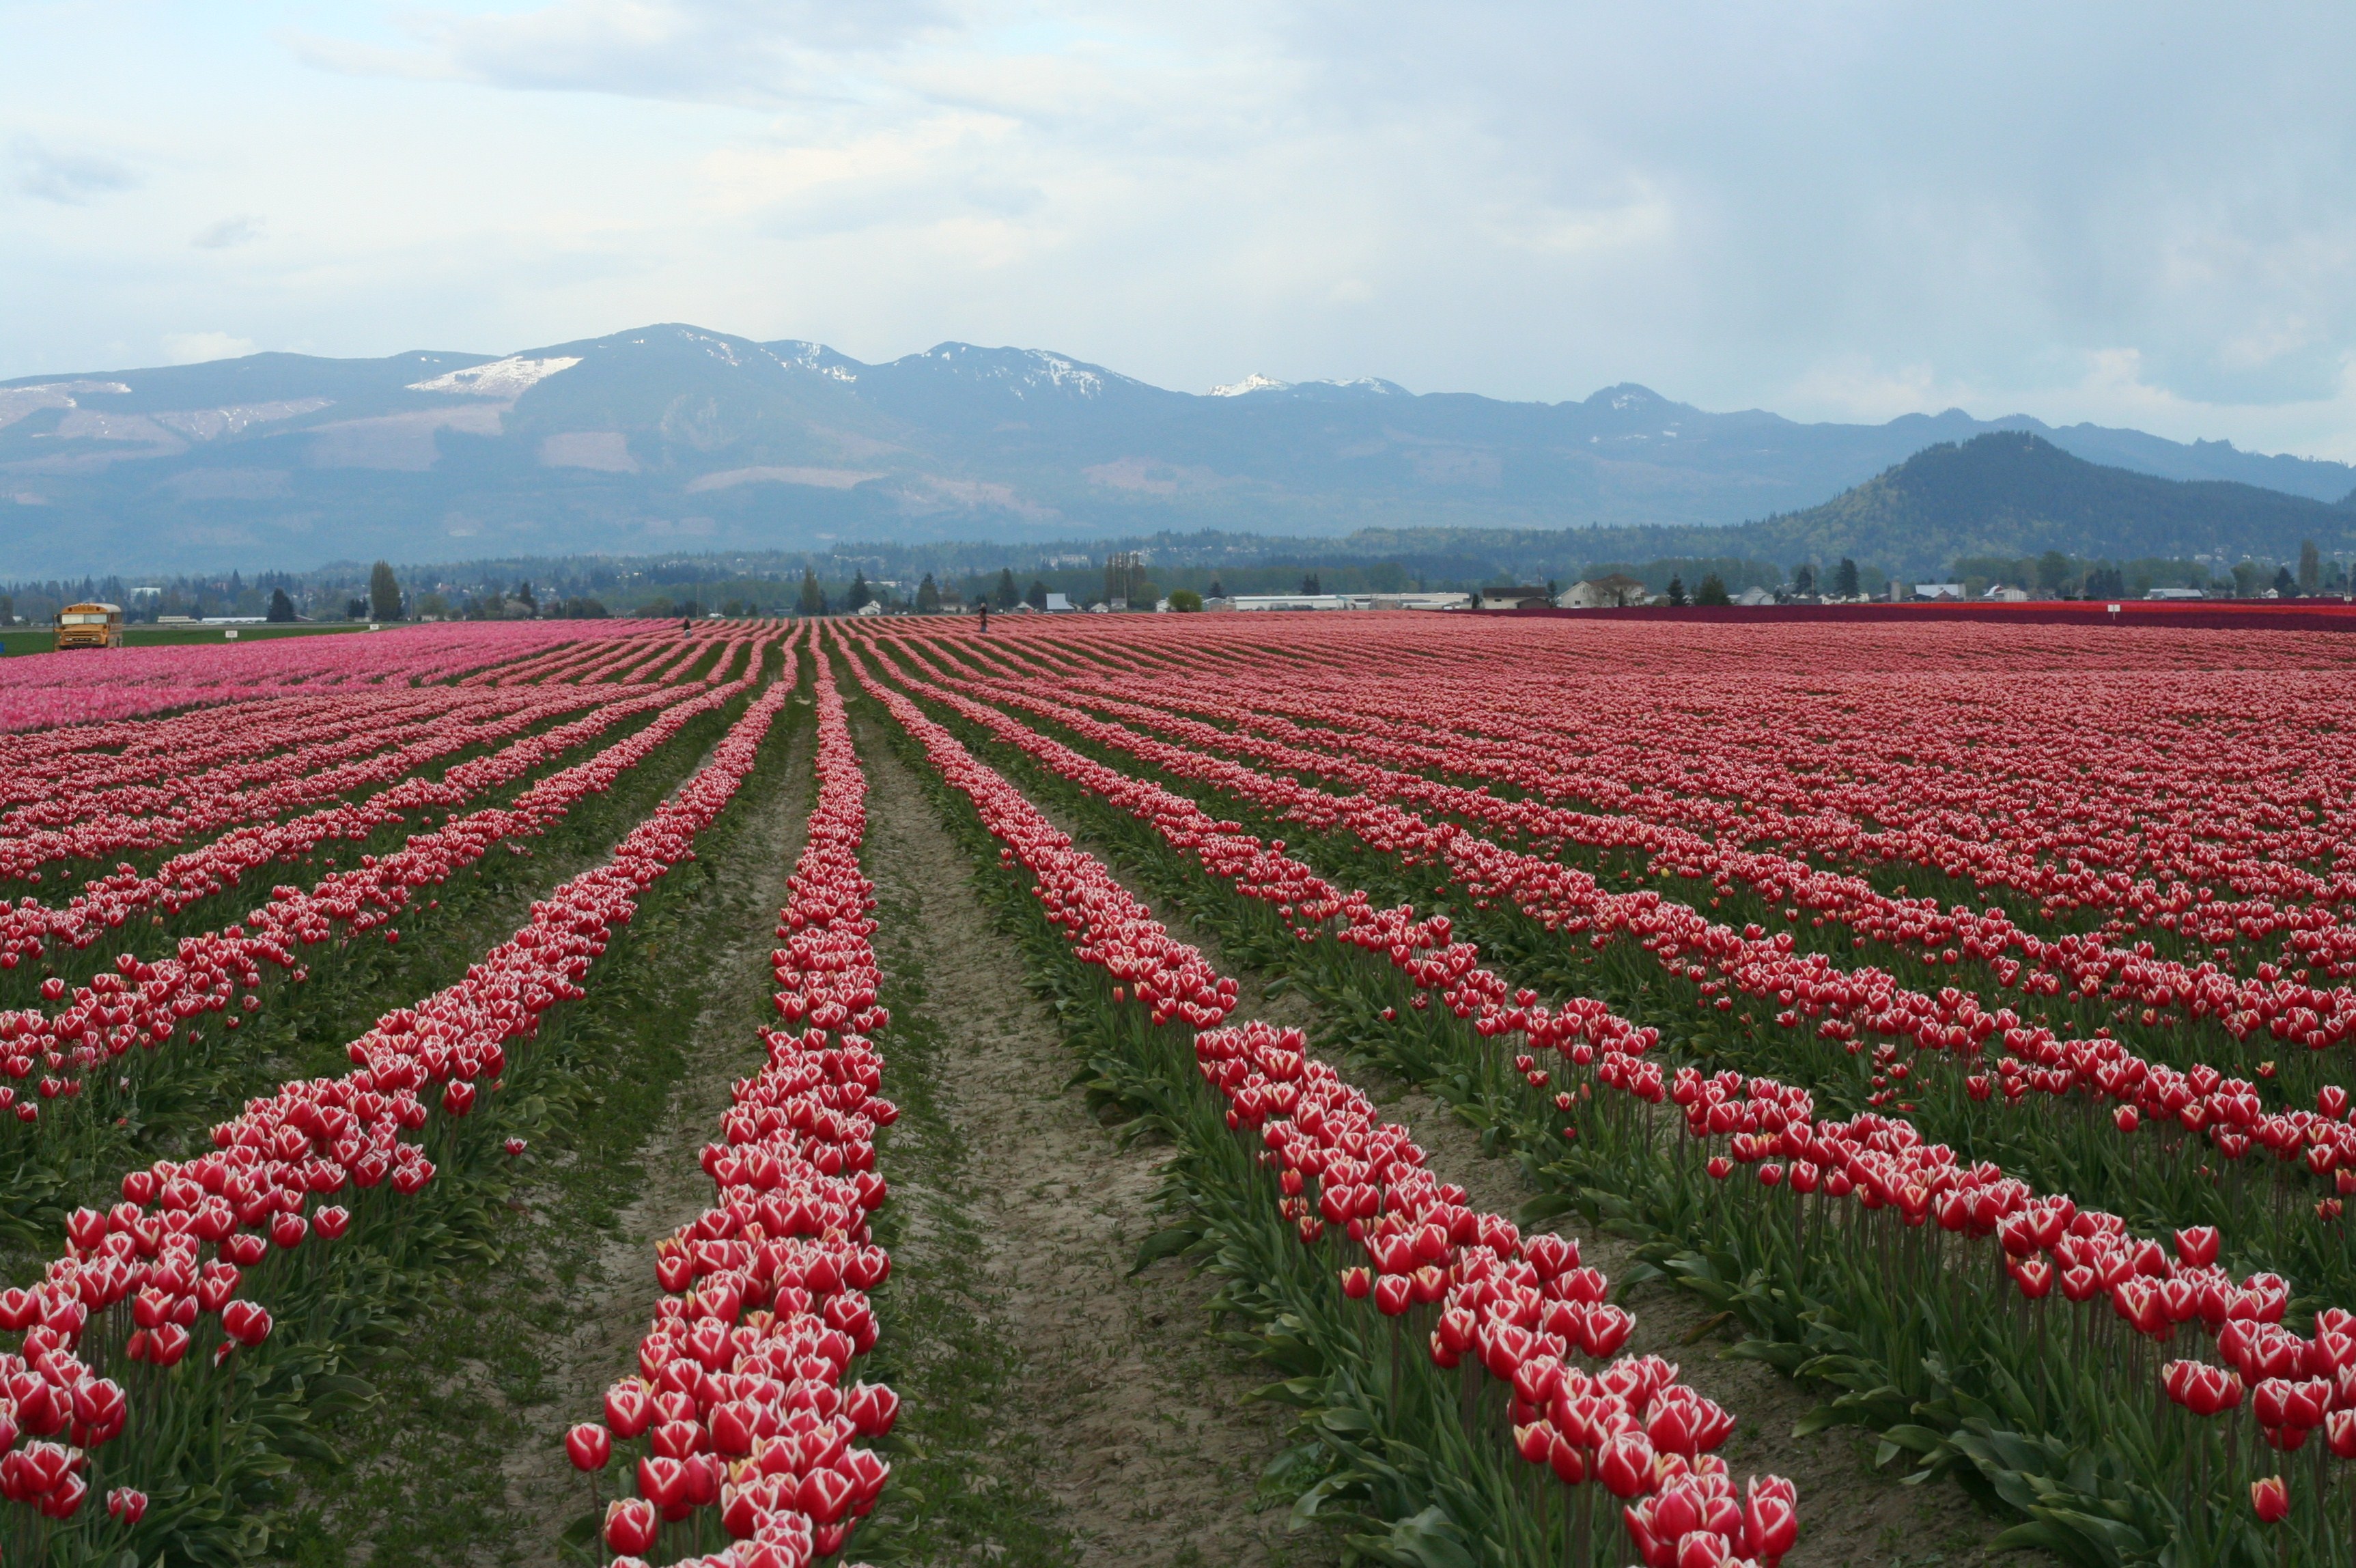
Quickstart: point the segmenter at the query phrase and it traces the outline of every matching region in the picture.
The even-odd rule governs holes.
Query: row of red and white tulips
[[[388,692],[363,688],[336,692],[326,704],[305,701],[306,711],[283,712],[275,703],[249,704],[240,714],[241,730],[262,755],[150,784],[117,784],[92,789],[57,788],[37,806],[19,808],[0,829],[0,876],[23,877],[38,886],[45,864],[60,859],[90,861],[210,840],[244,824],[265,824],[398,781],[456,751],[499,743],[562,714],[596,703],[595,693],[562,690],[459,696],[444,688]],[[145,902],[140,896],[156,885],[123,865],[62,908],[48,908],[48,939],[70,946],[93,924],[117,925]],[[24,957],[37,956],[39,935],[20,904],[12,949]],[[274,835],[266,826],[246,828],[246,837],[266,843]],[[198,852],[209,864],[236,853],[227,844],[219,853]]]
[[[1308,941],[1327,933],[1380,957],[1487,1038],[1520,1036],[1528,1047],[1514,1062],[1535,1091],[1548,1086],[1537,1052],[1548,1052],[1575,1076],[1646,1101],[1675,1101],[1693,1139],[1715,1141],[1707,1173],[1719,1181],[1750,1168],[1761,1187],[1825,1203],[1845,1199],[1968,1239],[1995,1238],[2018,1294],[2034,1302],[2056,1289],[2071,1303],[2099,1301],[2147,1342],[2179,1347],[2189,1326],[2208,1331],[2231,1371],[2188,1357],[2170,1363],[2159,1381],[2171,1401],[2204,1418],[2235,1409],[2250,1386],[2264,1391],[2252,1407],[2258,1429],[2273,1447],[2295,1449],[2329,1423],[2333,1451],[2356,1459],[2356,1314],[2329,1310],[2304,1339],[2280,1327],[2289,1293],[2282,1279],[2264,1273],[2238,1281],[2217,1265],[2219,1237],[2213,1230],[2188,1229],[2167,1241],[2133,1238],[2119,1217],[2087,1209],[1924,1142],[1910,1124],[1869,1112],[1846,1122],[1816,1122],[1806,1091],[1769,1079],[1683,1069],[1672,1085],[1645,1056],[1659,1037],[1584,998],[1550,1009],[1480,966],[1472,945],[1454,940],[1445,916],[1418,920],[1408,908],[1375,909],[1362,892],[1340,890],[1275,845],[1212,818],[1192,800],[1092,760],[958,693],[913,683],[1084,789],[1152,824],[1168,843],[1248,897],[1270,904]],[[1555,1097],[1558,1112],[1575,1110],[1568,1091]],[[1156,750],[1154,766],[1174,768],[1175,759]]]
[[[269,1337],[273,1326],[266,1305],[236,1294],[272,1251],[333,1245],[353,1230],[397,1219],[393,1198],[419,1193],[435,1174],[422,1143],[402,1136],[469,1116],[485,1091],[497,1092],[511,1050],[529,1044],[548,1007],[582,997],[593,964],[644,890],[684,857],[750,773],[788,690],[777,683],[755,698],[694,776],[624,839],[606,862],[569,880],[534,906],[530,920],[446,990],[387,1014],[348,1048],[356,1069],[341,1077],[289,1082],[213,1131],[214,1153],[128,1172],[113,1208],[75,1212],[66,1250],[31,1289],[0,1292],[0,1328],[23,1331],[21,1346],[0,1356],[0,1437],[31,1440],[0,1458],[0,1494],[55,1521],[75,1520],[83,1498],[103,1474],[118,1528],[135,1527],[148,1506],[138,1472],[106,1463],[108,1445],[163,1420],[105,1374],[121,1362],[170,1369],[198,1350],[217,1367]],[[228,1402],[212,1384],[150,1380],[150,1399],[186,1402],[198,1421],[229,1421]]]
[[[495,848],[542,832],[586,796],[604,792],[699,716],[724,706],[749,687],[750,682],[703,690],[680,702],[660,691],[616,705],[634,713],[669,701],[653,720],[590,757],[539,780],[510,806],[487,808],[411,835],[402,849],[329,874],[307,892],[284,887],[242,923],[180,940],[175,954],[148,962],[121,954],[114,973],[102,972],[71,992],[55,976],[41,984],[44,1001],[61,1004],[53,1015],[29,1008],[0,1013],[0,1069],[21,1080],[40,1070],[42,1100],[77,1093],[80,1079],[101,1063],[123,1058],[136,1045],[154,1050],[207,1013],[229,1012],[241,988],[244,1012],[260,1007],[254,990],[269,971],[303,978],[302,950],[342,931],[399,937],[390,922],[423,890],[438,886]],[[391,822],[406,811],[452,806],[589,738],[616,715],[605,709],[458,768],[440,780],[410,778],[363,803],[370,820]],[[32,1100],[0,1086],[19,1119],[34,1120],[39,1109]],[[316,843],[366,832],[356,820]],[[239,1015],[230,1012],[222,1026],[235,1028]]]
[[[1368,1263],[1344,1271],[1340,1288],[1395,1318],[1419,1305],[1439,1308],[1429,1353],[1439,1367],[1477,1366],[1511,1390],[1511,1443],[1520,1456],[1573,1488],[1597,1483],[1623,1503],[1628,1539],[1652,1568],[1703,1568],[1751,1556],[1772,1565],[1796,1536],[1795,1497],[1788,1481],[1763,1477],[1740,1494],[1714,1450],[1734,1429],[1732,1417],[1677,1379],[1677,1368],[1653,1356],[1615,1359],[1633,1320],[1605,1300],[1609,1284],[1598,1271],[1580,1266],[1576,1244],[1552,1234],[1523,1238],[1509,1220],[1467,1208],[1463,1189],[1439,1183],[1404,1128],[1382,1122],[1371,1101],[1304,1050],[1301,1034],[1257,1022],[1226,1026],[1238,987],[1173,937],[1097,861],[901,693],[877,683],[853,661],[863,685],[919,740],[946,781],[971,800],[1007,863],[1023,866],[1050,920],[1065,929],[1076,956],[1114,978],[1116,1002],[1131,993],[1157,1024],[1181,1020],[1196,1030],[1195,1051],[1203,1079],[1226,1099],[1229,1126],[1260,1146],[1304,1245],[1318,1242],[1330,1224],[1362,1247]]]
[[[1954,1059],[1970,1070],[1991,1044],[2003,1047],[1993,1077],[1973,1072],[1972,1094],[2019,1101],[2029,1092],[2096,1094],[2116,1107],[2118,1130],[2131,1134],[2147,1120],[2172,1122],[2203,1136],[2220,1159],[2296,1156],[2309,1174],[2336,1180],[2338,1170],[2356,1166],[2356,1134],[2345,1092],[2323,1091],[2317,1108],[2266,1112],[2254,1083],[2201,1065],[2186,1072],[2136,1057],[2115,1038],[2066,1036],[2004,1008],[1990,1012],[1972,993],[1949,987],[1933,995],[1912,990],[1869,965],[1840,971],[1826,955],[1796,951],[1792,936],[1752,927],[1738,931],[1649,889],[1614,895],[1586,872],[1499,845],[1445,821],[1437,824],[1370,792],[1343,797],[1196,749],[1232,744],[1233,736],[1208,725],[1122,703],[1191,745],[1162,740],[1003,682],[959,682],[1179,774],[1236,792],[1272,813],[1318,830],[1337,829],[1410,862],[1438,864],[1477,900],[1504,900],[1550,930],[1584,934],[1599,949],[1617,934],[1633,938],[1669,972],[1700,984],[1724,1012],[1740,993],[1776,1007],[1775,1023],[1789,1029],[1815,1017],[1819,1039],[1858,1044],[1869,1034]],[[1305,770],[1339,766],[1316,755],[1283,747],[1277,760],[1296,762]],[[1887,1107],[1900,1104],[1903,1070],[1876,1097]]]
[[[714,1203],[657,1246],[653,1263],[664,1294],[637,1353],[637,1372],[607,1390],[603,1422],[577,1424],[565,1440],[572,1462],[594,1475],[608,1466],[616,1443],[641,1449],[630,1474],[635,1494],[612,1500],[600,1525],[617,1568],[637,1568],[665,1541],[667,1525],[691,1541],[708,1539],[697,1518],[712,1518],[732,1544],[690,1560],[702,1568],[791,1568],[839,1554],[889,1479],[889,1464],[856,1441],[890,1432],[899,1402],[886,1386],[844,1380],[874,1343],[877,1325],[865,1294],[889,1276],[890,1258],[870,1237],[868,1219],[888,1191],[875,1169],[874,1134],[897,1113],[880,1095],[883,1062],[868,1037],[888,1025],[873,945],[874,895],[857,860],[864,829],[864,783],[824,647],[816,647],[819,792],[777,929],[775,1004],[785,1026],[763,1029],[766,1065],[734,1084],[719,1142],[704,1147],[701,1165],[715,1185]]]

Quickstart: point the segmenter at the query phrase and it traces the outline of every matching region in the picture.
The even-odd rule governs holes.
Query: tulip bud
[[[1370,1271],[1363,1265],[1343,1270],[1341,1276],[1342,1288],[1345,1297],[1352,1300],[1364,1300],[1371,1294],[1373,1287],[1373,1277]]]
[[[568,1432],[565,1442],[568,1458],[576,1468],[584,1471],[601,1470],[608,1465],[611,1452],[611,1435],[605,1427],[594,1423],[584,1423],[575,1425]]]
[[[269,1336],[273,1326],[271,1316],[266,1309],[249,1300],[239,1299],[229,1302],[222,1310],[223,1327],[232,1340],[249,1348],[259,1344]]]
[[[129,1487],[116,1487],[109,1492],[105,1502],[108,1513],[125,1526],[135,1525],[145,1515],[148,1499],[144,1492]]]
[[[660,1522],[655,1504],[643,1498],[617,1498],[609,1505],[603,1531],[607,1546],[617,1552],[631,1555],[643,1554],[654,1546]]]
[[[2274,1476],[2253,1481],[2250,1485],[2250,1496],[2254,1510],[2262,1523],[2274,1524],[2284,1519],[2289,1510],[2289,1500],[2286,1483],[2280,1476]]]
[[[1653,1482],[1654,1451],[1649,1439],[1640,1432],[1629,1432],[1612,1437],[1601,1447],[1595,1466],[1597,1477],[1615,1498],[1624,1500],[1648,1491]]]

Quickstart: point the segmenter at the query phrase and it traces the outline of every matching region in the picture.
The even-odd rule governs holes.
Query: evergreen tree
[[[1044,611],[1046,607],[1048,591],[1043,581],[1034,579],[1024,596],[1024,600],[1033,609]]]
[[[272,590],[272,595],[265,618],[272,623],[291,623],[296,619],[296,612],[294,605],[283,587],[276,587]]]
[[[845,607],[854,611],[869,603],[873,596],[863,575],[863,568],[855,569],[854,580],[849,591]]]
[[[816,578],[814,569],[806,566],[798,606],[799,613],[805,616],[816,616],[824,614],[826,609],[825,596]]]
[[[931,574],[926,573],[916,591],[916,608],[920,613],[937,613],[941,607],[941,596]]]
[[[1803,563],[1793,570],[1793,592],[1797,595],[1805,596],[1815,594],[1815,575],[1813,566]]]
[[[1859,593],[1859,575],[1856,562],[1845,556],[1839,562],[1834,576],[1834,592],[1836,596],[1846,598],[1855,598]]]
[[[1716,573],[1704,575],[1697,586],[1694,596],[1694,603],[1697,606],[1722,607],[1730,605],[1730,596],[1723,581]]]
[[[2319,552],[2312,540],[2302,542],[2297,575],[2297,588],[2301,596],[2311,596],[2319,591],[2321,580],[2321,568]]]
[[[1226,597],[1226,593],[1220,581],[1215,577],[1210,585],[1208,592],[1210,597]]]
[[[1689,603],[1680,576],[1673,575],[1667,588],[1667,600],[1670,607],[1683,607]]]
[[[380,621],[392,621],[401,618],[401,592],[395,574],[388,562],[380,560],[371,567],[369,582],[370,618]]]
[[[1318,575],[1313,571],[1303,575],[1301,591],[1304,596],[1317,596],[1323,594]]]
[[[1010,567],[1002,568],[994,597],[1000,610],[1011,610],[1019,600],[1019,593],[1016,583]]]
[[[2288,567],[2279,567],[2272,585],[2278,596],[2285,598],[2297,597],[2298,590],[2297,585]]]

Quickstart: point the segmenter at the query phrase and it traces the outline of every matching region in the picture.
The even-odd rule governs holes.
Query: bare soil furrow
[[[871,725],[859,736],[871,783],[869,864],[883,899],[903,916],[912,942],[897,961],[917,961],[955,1047],[942,1055],[940,1095],[964,1143],[969,1186],[964,1194],[993,1299],[992,1326],[1016,1353],[1023,1371],[996,1416],[1035,1438],[1039,1487],[1063,1513],[1083,1563],[1110,1564],[1282,1564],[1321,1560],[1323,1541],[1287,1538],[1284,1511],[1254,1511],[1258,1471],[1284,1445],[1282,1412],[1244,1398],[1270,1376],[1206,1337],[1209,1286],[1173,1262],[1129,1275],[1140,1242],[1158,1227],[1152,1201],[1162,1179],[1162,1157],[1151,1148],[1124,1149],[1065,1084],[1076,1066],[1047,1010],[1026,991],[1017,949],[998,932],[969,884],[969,865],[913,773]],[[928,1235],[915,1227],[901,1243],[919,1267]]]

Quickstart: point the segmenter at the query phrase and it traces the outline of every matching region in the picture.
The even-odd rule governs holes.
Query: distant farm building
[[[1577,583],[1558,596],[1555,602],[1559,607],[1582,609],[1621,607],[1650,603],[1650,592],[1642,582],[1622,574],[1615,574]]]

